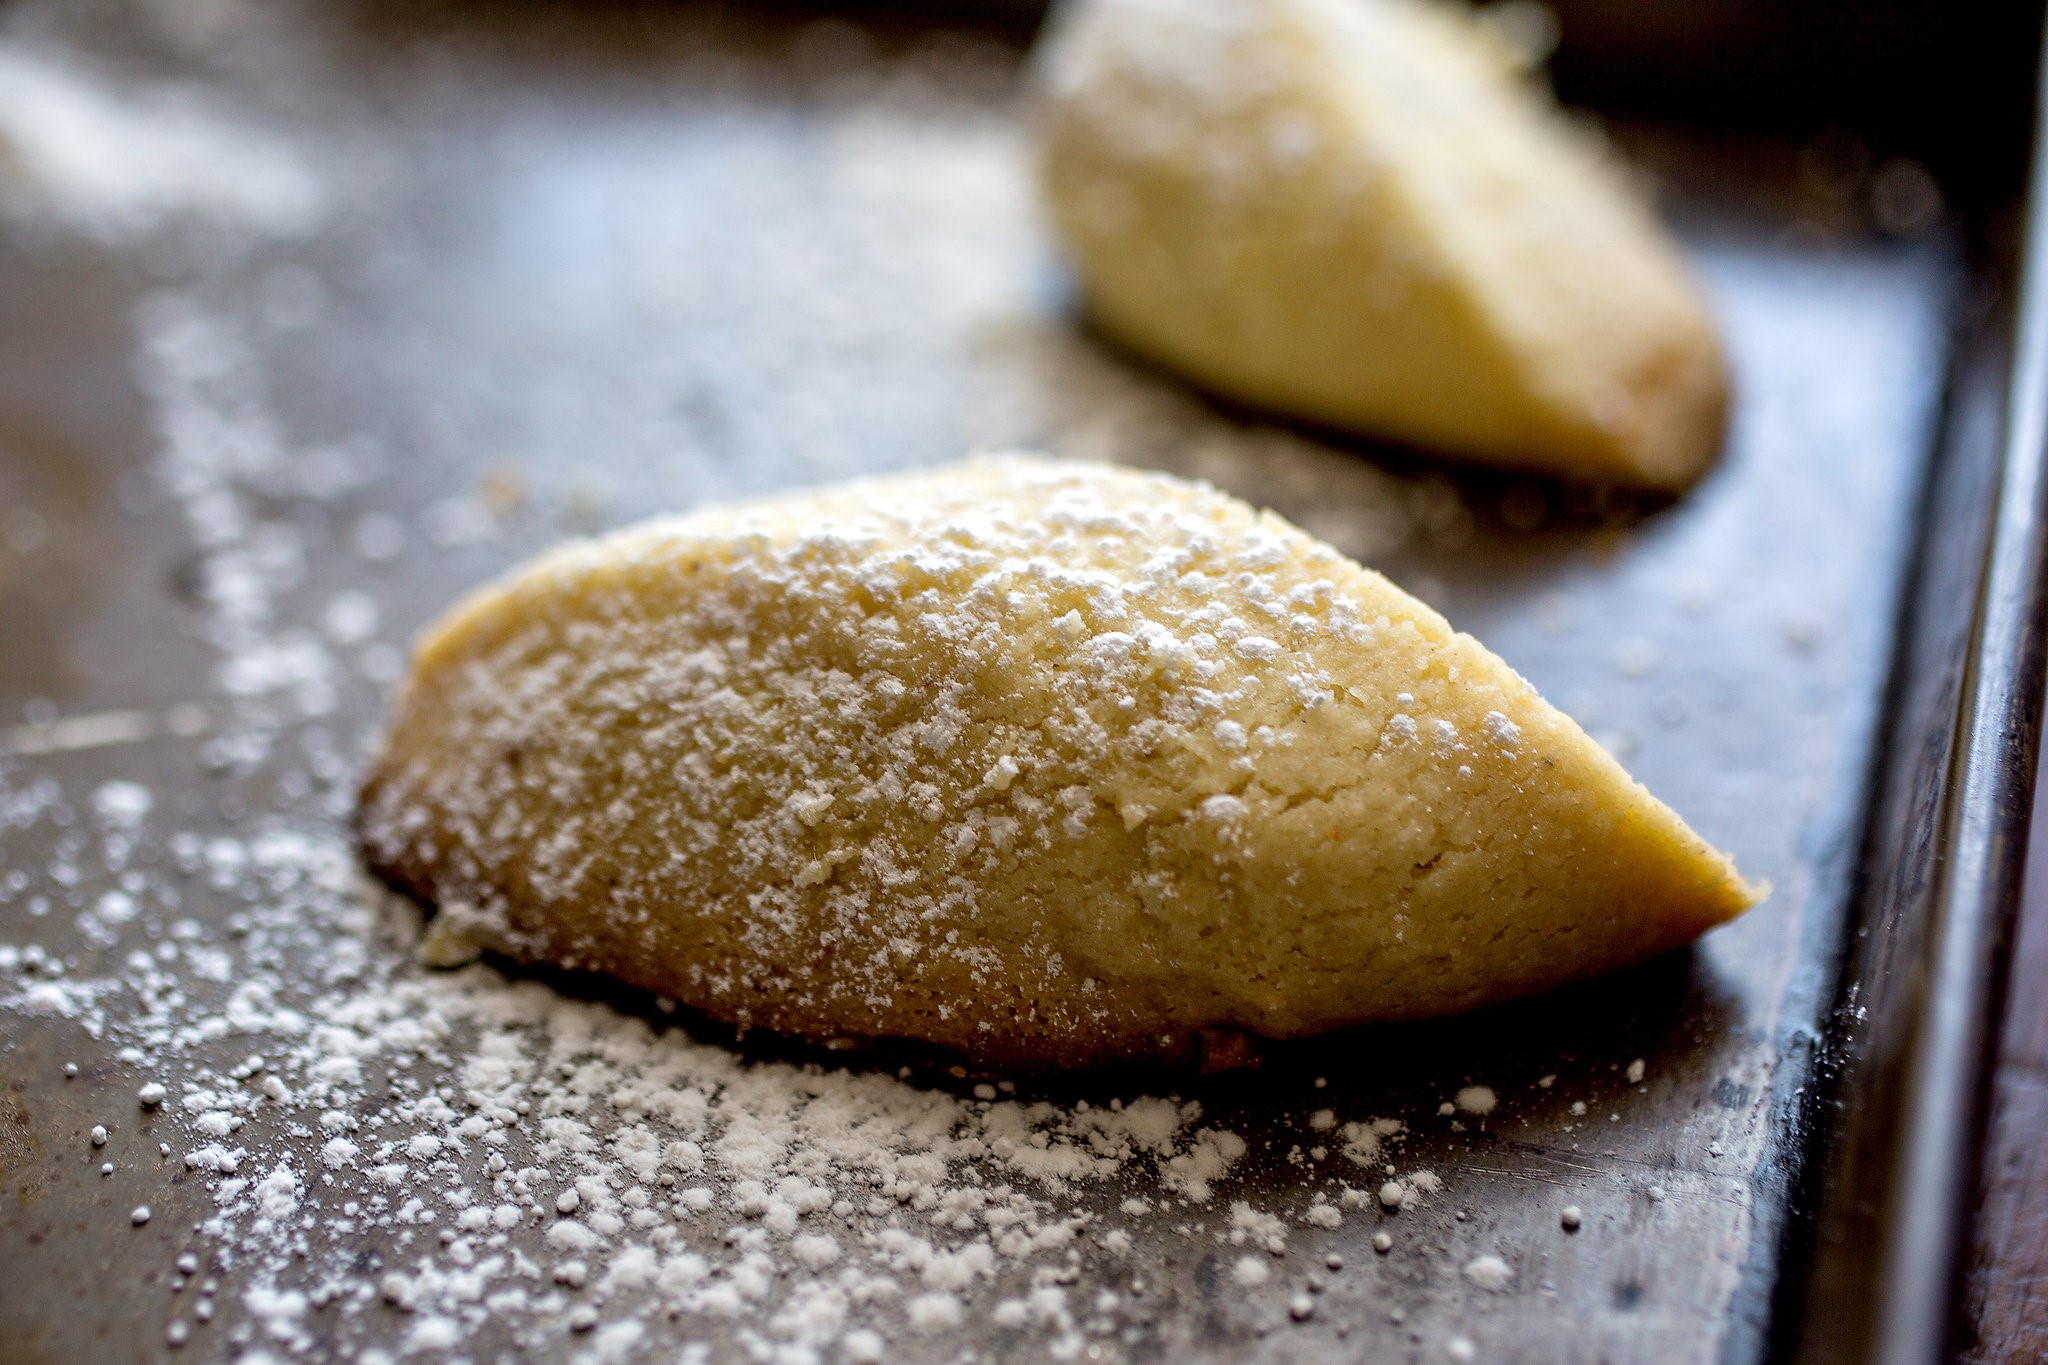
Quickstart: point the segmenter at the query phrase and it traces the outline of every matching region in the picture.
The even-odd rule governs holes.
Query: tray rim
[[[1858,884],[1842,934],[1844,955],[1804,1096],[1778,1118],[1784,1144],[1813,1154],[1789,1209],[1767,1358],[1914,1365],[1946,1359],[1959,1343],[1967,1240],[1976,1205],[2008,966],[2005,950],[2018,917],[2048,691],[2048,32],[2034,67],[2034,112],[2012,302],[1984,342],[1996,348],[1999,425],[1970,517],[1975,553],[1964,629],[1933,632],[1962,646],[1955,682],[1934,681],[1933,700],[1946,703],[1945,748],[1932,774],[1910,752],[1908,685],[1930,673],[1927,584],[1942,525],[1941,499],[1974,495],[1942,484],[1972,477],[1953,468],[1953,431],[1940,432],[1914,549],[1866,816]],[[1887,847],[1887,801],[1910,798],[1914,781],[1934,783],[1930,838]],[[1822,1235],[1817,1222],[1856,1208],[1873,1239]],[[1867,1013],[1904,1015],[1889,1046],[1860,1027]],[[1951,354],[1950,403],[1973,360],[1969,337]],[[1853,1303],[1826,1292],[1856,1289]]]
[[[2012,364],[1990,536],[1974,602],[1950,801],[1938,845],[1944,868],[1934,892],[1935,938],[1921,1027],[1909,1064],[1904,1131],[1891,1176],[1897,1211],[1884,1245],[1877,1359],[1891,1365],[1937,1358],[1946,1340],[1975,1187],[2006,982],[2004,953],[2018,910],[2039,758],[2048,624],[2048,390],[2048,137],[2048,60],[2040,62],[2017,312],[2013,324]]]

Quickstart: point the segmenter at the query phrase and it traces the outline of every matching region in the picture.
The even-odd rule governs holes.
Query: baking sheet
[[[1915,505],[1933,435],[1959,265],[1941,226],[1908,241],[1872,233],[1784,147],[1640,139],[1724,322],[1741,395],[1726,460],[1698,491],[1671,506],[1640,506],[1528,480],[1462,473],[1228,412],[1106,349],[1077,325],[1029,194],[1012,47],[976,34],[878,33],[741,8],[392,10],[18,4],[0,18],[0,139],[12,135],[0,280],[0,1014],[1,1334],[13,1359],[183,1355],[595,1352],[608,1328],[620,1358],[669,1359],[691,1341],[718,1357],[808,1345],[832,1359],[868,1329],[902,1360],[1081,1352],[1091,1359],[1748,1359],[1760,1354],[1790,1176],[1782,1112],[1807,1078],[1832,978]],[[1415,590],[1522,670],[1774,895],[1691,954],[1485,1015],[1280,1048],[1257,1074],[1022,1083],[1060,1107],[1172,1093],[1248,1144],[1208,1199],[1126,1212],[1171,1192],[1152,1168],[1033,1197],[1084,1221],[1073,1252],[1012,1259],[956,1290],[958,1322],[916,1321],[919,1273],[815,1340],[772,1324],[807,1275],[774,1243],[780,1279],[741,1313],[669,1312],[658,1289],[557,1284],[553,1213],[497,1234],[535,1266],[524,1308],[424,1313],[385,1301],[384,1275],[447,1261],[435,1234],[339,1226],[372,1177],[323,1164],[319,1108],[262,1099],[248,1056],[303,1057],[273,1011],[229,1011],[240,985],[275,980],[286,1007],[411,979],[400,916],[359,888],[308,889],[255,856],[298,838],[294,877],[342,846],[352,773],[409,634],[461,589],[564,535],[706,501],[1018,444],[1193,473],[1284,512]],[[252,1256],[255,1191],[219,1205],[223,1180],[292,1169],[307,1253]],[[734,1173],[712,1171],[713,1209],[664,1225],[724,1276],[742,1256]],[[1400,1119],[1392,1175],[1441,1181],[1395,1213],[1332,1132]],[[186,1164],[211,1142],[187,1094],[243,1091],[240,1173]],[[458,1072],[469,1040],[453,1035],[395,1072],[430,1090]],[[834,1232],[858,1265],[907,1213],[855,1214]],[[975,1081],[921,1065],[903,1085],[972,1108]],[[182,1022],[223,1018],[222,1035],[167,1046],[150,1000]],[[1060,1290],[1066,1318],[997,1313],[1035,1288]],[[612,1009],[678,1027],[651,1003],[568,982]],[[128,180],[95,179],[90,146],[125,155]],[[805,1054],[827,1074],[869,1074],[875,1060]],[[417,1335],[437,1315],[458,1325],[453,1349]],[[1511,1271],[1497,1290],[1466,1269],[1487,1256]],[[732,1055],[772,1068],[781,1050],[755,1039]],[[1483,1117],[1455,1099],[1476,1084],[1498,1098]],[[134,1097],[152,1079],[170,1092],[156,1111]]]

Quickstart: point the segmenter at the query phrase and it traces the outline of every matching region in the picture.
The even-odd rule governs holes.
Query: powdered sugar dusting
[[[232,863],[250,905],[230,946],[183,920],[154,952],[132,952],[114,988],[162,1003],[110,1027],[184,1136],[177,1164],[206,1182],[214,1204],[195,1236],[274,1349],[311,1351],[313,1315],[347,1344],[391,1310],[407,1315],[408,1350],[451,1350],[493,1325],[535,1350],[560,1333],[600,1329],[627,1360],[657,1322],[681,1321],[690,1335],[759,1355],[836,1350],[951,1330],[971,1316],[1031,1333],[1062,1357],[1123,1319],[1082,1309],[1071,1286],[1117,1282],[1136,1226],[1168,1218],[1187,1236],[1273,1258],[1289,1252],[1291,1220],[1325,1232],[1370,1202],[1361,1191],[1281,1196],[1295,1216],[1241,1197],[1219,1202],[1246,1144],[1204,1121],[1199,1105],[1160,1097],[1058,1104],[1009,1098],[985,1084],[972,1099],[882,1073],[752,1058],[673,1026],[478,967],[426,975],[411,964],[417,914],[363,882],[339,839],[271,833],[236,845],[169,838],[170,870],[194,878]],[[1354,1160],[1402,1134],[1398,1120],[1347,1125]],[[305,982],[277,970],[320,944],[330,957],[322,980]],[[217,1012],[167,1006],[210,987],[226,993]],[[0,967],[31,977],[46,967],[10,949]],[[1247,1289],[1265,1283],[1253,1260],[1235,1272]],[[1306,1130],[1335,1131],[1335,1116],[1318,1110]],[[1412,1173],[1408,1190],[1440,1188],[1427,1172]],[[365,1243],[382,1247],[375,1271],[363,1267]],[[240,965],[223,975],[211,963],[224,951]]]
[[[467,943],[537,960],[591,962],[732,1021],[804,1033],[924,1037],[982,1059],[1092,1060],[1190,1054],[1200,1029],[1237,1023],[1284,1036],[1342,1023],[1293,990],[1296,962],[1242,936],[1198,933],[1234,913],[1215,862],[1309,798],[1295,753],[1317,732],[1370,753],[1383,679],[1335,681],[1356,657],[1421,676],[1425,611],[1293,528],[1211,490],[1155,475],[1004,455],[905,480],[853,485],[642,526],[562,550],[474,598],[421,647],[422,665],[366,786],[360,826],[371,864],[442,907],[433,954],[453,962]],[[1346,783],[1398,782],[1372,767],[1316,774],[1318,800]],[[1415,721],[1395,714],[1384,735],[1415,742]],[[1290,864],[1295,878],[1322,875],[1308,856]]]
[[[172,217],[190,215],[263,234],[299,235],[314,227],[326,206],[321,183],[285,146],[217,114],[190,91],[138,89],[136,83],[87,69],[71,59],[0,41],[0,188],[7,207],[56,219],[107,241],[122,241],[146,233]]]

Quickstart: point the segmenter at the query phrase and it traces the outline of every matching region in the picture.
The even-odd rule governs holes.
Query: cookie
[[[727,1020],[802,1035],[920,1038],[989,1065],[1067,1066],[1193,1057],[1203,1029],[1289,1038],[1365,1021],[1437,1015],[1552,986],[1661,953],[1740,913],[1757,898],[1731,865],[1502,662],[1416,599],[1286,522],[1206,486],[1156,474],[1008,455],[651,523],[558,550],[464,600],[421,639],[360,801],[359,838],[373,868],[439,909],[429,946],[446,959],[481,949],[609,973]]]
[[[1600,482],[1678,491],[1697,480],[1721,447],[1729,386],[1714,327],[1676,247],[1593,136],[1571,126],[1516,68],[1505,46],[1458,8],[1412,0],[1079,0],[1060,10],[1037,62],[1043,185],[1092,315],[1111,337],[1223,394],[1264,408],[1497,464]]]

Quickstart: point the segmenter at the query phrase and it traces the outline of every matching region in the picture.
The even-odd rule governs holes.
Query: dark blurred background
[[[1907,157],[1927,163],[1951,200],[1981,202],[2013,192],[2012,167],[2022,159],[2032,120],[2032,74],[2040,51],[2040,6],[2030,3],[1943,3],[1939,0],[1546,0],[1499,0],[1481,9],[1518,10],[1516,27],[1548,29],[1555,43],[1548,69],[1558,93],[1569,104],[1748,137],[1817,139],[1822,173],[1861,175],[1868,157]],[[730,8],[791,18],[835,16],[870,27],[964,27],[1024,45],[1054,6],[1045,0],[731,0]],[[459,0],[381,0],[368,6],[405,27],[475,16],[477,5]],[[594,6],[575,0],[519,6],[522,25],[551,10],[566,30],[586,26]],[[662,10],[662,0],[621,0],[597,7],[611,11]]]

